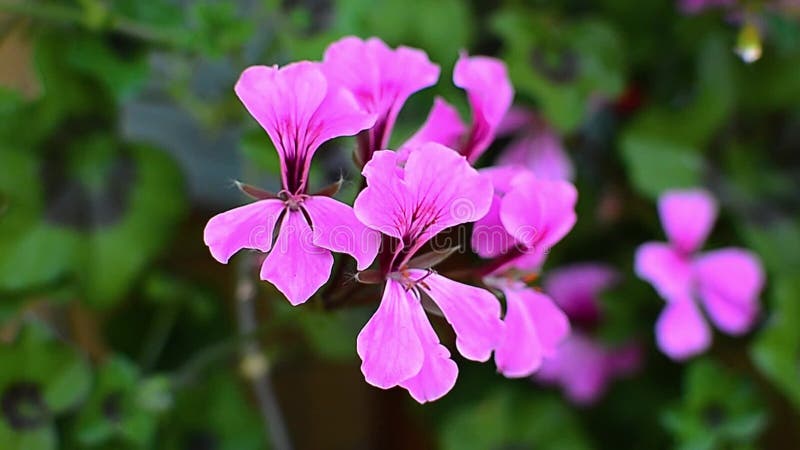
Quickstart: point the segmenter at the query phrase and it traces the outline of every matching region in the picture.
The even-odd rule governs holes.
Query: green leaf
[[[667,189],[696,187],[701,184],[704,165],[703,160],[694,149],[653,136],[628,132],[623,136],[621,144],[622,155],[627,167],[632,184],[642,194],[654,199]]]
[[[800,409],[800,364],[800,311],[800,272],[784,274],[772,281],[772,298],[771,307],[766,325],[758,337],[751,350],[751,357],[761,372],[777,387],[785,394],[799,412]]]
[[[478,450],[508,448],[566,449],[586,449],[590,448],[574,414],[563,403],[553,396],[537,396],[532,390],[513,389],[506,385],[494,389],[477,403],[460,408],[443,422],[440,437],[442,448],[446,450]]]
[[[502,56],[508,65],[511,79],[520,93],[532,97],[546,118],[558,129],[565,132],[573,130],[582,122],[589,111],[592,97],[614,98],[622,92],[625,81],[623,77],[625,62],[622,41],[615,30],[600,19],[566,20],[547,11],[510,7],[501,10],[491,19],[492,29],[504,38],[505,50]]]
[[[748,380],[731,372],[711,359],[700,359],[690,365],[685,376],[683,389],[684,393],[681,403],[664,412],[662,416],[662,423],[673,435],[679,448],[687,449],[741,448],[754,442],[766,425],[766,415],[754,385]]]

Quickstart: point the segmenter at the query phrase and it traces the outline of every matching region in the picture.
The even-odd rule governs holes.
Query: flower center
[[[435,272],[431,269],[427,269],[425,274],[418,278],[413,278],[407,268],[402,268],[399,270],[388,274],[388,278],[392,279],[401,283],[406,291],[414,289],[419,285],[428,289],[428,287],[424,280],[429,276]]]
[[[298,211],[301,205],[305,199],[310,196],[307,194],[292,194],[285,190],[283,190],[278,193],[278,197],[283,200],[288,209],[292,211]]]

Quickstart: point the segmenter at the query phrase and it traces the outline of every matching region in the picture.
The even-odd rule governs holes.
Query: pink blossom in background
[[[702,253],[698,252],[709,234],[717,216],[716,200],[705,190],[680,190],[664,193],[659,200],[659,215],[669,242],[648,242],[638,248],[635,260],[635,270],[639,277],[651,283],[667,304],[656,323],[657,342],[662,351],[673,359],[682,360],[705,351],[711,344],[711,332],[700,309],[701,304],[712,323],[723,332],[733,335],[745,334],[755,322],[759,309],[759,296],[764,283],[764,274],[759,258],[745,249],[730,247]]]
[[[502,151],[497,160],[496,165],[517,165],[529,169],[540,178],[549,179],[558,179],[571,181],[574,177],[574,169],[572,161],[567,154],[557,133],[532,111],[521,108],[511,108],[503,119],[498,129],[498,135],[509,135],[513,136],[511,143]]]
[[[493,141],[500,123],[510,107],[513,100],[514,93],[505,64],[498,59],[482,56],[470,56],[462,54],[456,64],[453,78],[454,84],[466,91],[472,112],[472,122],[468,132],[462,122],[456,110],[443,99],[437,98],[427,119],[418,132],[403,146],[412,148],[426,142],[436,142],[456,149],[472,163],[478,159]]]
[[[308,174],[312,157],[321,144],[335,137],[352,135],[372,126],[376,117],[362,110],[349,92],[328,83],[317,63],[301,62],[281,67],[252,66],[243,72],[234,90],[250,113],[268,134],[279,154],[283,189],[277,197],[264,199],[214,216],[204,229],[204,240],[214,258],[224,264],[240,249],[253,249],[268,253],[261,267],[260,278],[270,282],[294,305],[305,302],[328,280],[333,262],[331,251],[347,253],[355,257],[359,268],[367,268],[376,257],[380,235],[359,223],[350,207],[329,197],[307,195]],[[273,236],[276,226],[279,230],[273,244]]]
[[[620,280],[620,274],[615,270],[607,265],[591,263],[579,263],[549,271],[543,282],[543,290],[551,295],[572,321],[579,323],[584,327],[590,329],[595,327],[602,317],[601,303],[598,296],[604,291],[610,288]]]
[[[362,164],[368,162],[373,151],[388,148],[390,136],[398,115],[407,99],[415,92],[433,85],[437,82],[440,70],[438,65],[432,63],[424,51],[403,46],[392,49],[379,39],[374,37],[366,40],[350,36],[333,43],[326,49],[323,61],[323,69],[329,81],[349,90],[363,109],[377,116],[375,123],[359,142],[359,156]]]
[[[617,377],[627,375],[637,370],[641,361],[641,348],[634,344],[616,348],[610,348],[605,346],[583,333],[574,331],[560,346],[554,358],[546,359],[536,377],[540,381],[561,386],[566,396],[573,402],[580,405],[587,405],[596,401],[604,394],[612,380]]]
[[[528,168],[537,176],[544,179],[557,180],[572,180],[574,176],[574,169],[571,161],[564,149],[558,136],[551,129],[541,128],[537,131],[526,133],[515,139],[506,147],[500,155],[497,162],[498,165],[518,165]]]
[[[437,399],[447,393],[454,385],[458,370],[447,349],[443,346],[425,315],[422,302],[423,297],[429,297],[456,332],[456,347],[465,358],[486,362],[503,334],[500,303],[489,291],[450,280],[425,267],[412,267],[412,258],[423,245],[441,231],[452,226],[477,220],[487,212],[491,201],[492,185],[453,150],[436,143],[428,143],[405,153],[378,150],[362,170],[368,185],[358,196],[354,205],[356,217],[369,227],[386,235],[394,244],[389,263],[381,268],[386,282],[379,308],[358,335],[357,350],[362,362],[361,368],[367,382],[381,388],[403,387],[420,403]]]
[[[736,0],[680,0],[679,2],[681,11],[687,14],[697,14],[709,9],[736,6]]]
[[[536,377],[540,381],[561,386],[569,399],[578,404],[589,404],[599,399],[614,378],[626,375],[638,369],[642,358],[640,346],[634,342],[628,342],[618,346],[610,346],[593,337],[590,332],[602,323],[602,311],[599,296],[602,292],[617,283],[620,277],[614,269],[600,264],[585,263],[568,266],[550,272],[544,280],[543,285],[545,291],[567,315],[573,325],[572,332],[560,347],[553,357],[546,359]]]

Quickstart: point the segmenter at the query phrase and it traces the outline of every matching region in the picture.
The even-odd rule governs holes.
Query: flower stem
[[[238,327],[240,336],[251,336],[242,341],[242,370],[250,382],[256,396],[261,414],[269,433],[273,448],[277,450],[291,450],[291,445],[280,407],[271,381],[269,364],[263,351],[253,334],[258,328],[256,318],[255,300],[257,291],[252,276],[253,258],[249,254],[240,259],[235,297]]]

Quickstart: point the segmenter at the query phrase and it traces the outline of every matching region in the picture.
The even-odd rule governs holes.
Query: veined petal
[[[415,250],[439,232],[452,226],[477,220],[488,212],[492,197],[492,185],[467,163],[465,159],[453,150],[436,143],[428,143],[409,153],[405,165],[401,168],[400,154],[390,151],[377,151],[362,172],[367,180],[367,188],[360,193],[354,204],[355,215],[368,227],[402,240],[405,246]]]
[[[305,183],[313,154],[322,143],[334,137],[352,135],[371,126],[375,120],[374,116],[360,109],[350,93],[339,87],[330,87],[318,64],[305,61],[287,65],[282,68],[262,66],[251,66],[242,73],[235,87],[236,93],[249,112],[268,133],[278,152],[281,164],[284,187],[293,193]]]
[[[388,280],[378,309],[359,334],[357,340],[357,352],[362,361],[361,369],[367,382],[377,387],[388,389],[410,379],[419,373],[425,360],[425,347],[414,324],[415,314],[424,313],[418,299],[413,290],[406,291],[401,284],[392,280]]]
[[[693,263],[700,297],[712,321],[719,329],[730,334],[742,334],[750,328],[756,319],[759,309],[759,296],[764,283],[764,273],[759,260],[754,254],[743,249],[735,248],[727,248],[702,254]]]
[[[577,200],[577,191],[573,185],[565,181],[542,180],[531,176],[515,178],[513,187],[503,198],[500,214],[503,223],[509,233],[528,248],[537,250],[546,253],[571,230],[577,219],[575,208]]]
[[[478,56],[470,57],[463,53],[454,67],[454,84],[466,91],[472,111],[472,126],[468,141],[459,151],[471,162],[476,161],[493,140],[497,129],[507,112],[513,100],[514,93],[505,64],[501,61],[492,57]]]
[[[426,143],[417,150],[411,152],[405,164],[405,181],[413,197],[414,210],[408,221],[413,221],[414,215],[424,219],[416,222],[425,224],[424,231],[420,232],[419,242],[424,242],[434,235],[445,229],[459,224],[473,222],[486,215],[491,205],[493,189],[490,182],[467,163],[464,157],[447,147],[434,143]]]
[[[711,194],[704,190],[697,189],[693,190],[686,190],[670,191],[662,195],[659,199],[658,206],[660,218],[666,234],[670,242],[680,251],[687,254],[698,250],[704,243],[714,224],[717,214],[717,204]]]
[[[349,254],[356,259],[358,270],[363,270],[370,266],[377,254],[380,244],[380,234],[362,224],[356,217],[351,207],[329,197],[321,196],[313,196],[306,199],[303,203],[303,207],[308,213],[311,219],[313,230],[313,243],[318,246],[332,251]]]
[[[666,355],[675,360],[683,360],[703,352],[708,348],[711,342],[711,334],[708,326],[693,300],[689,298],[683,298],[667,303],[656,324],[656,335],[658,346]]]
[[[233,254],[242,249],[254,249],[266,252],[271,249],[275,224],[284,208],[283,202],[275,199],[259,201],[224,212],[211,218],[205,228],[204,233],[204,242],[208,246],[213,257],[221,263],[227,263]]]
[[[410,270],[411,278],[418,279],[425,277],[423,282],[419,283],[419,287],[434,301],[453,328],[456,334],[456,344],[459,351],[466,358],[477,361],[487,361],[499,343],[504,325],[500,319],[501,313],[500,303],[496,297],[487,290],[456,282],[435,273],[429,275],[423,270]]]
[[[306,301],[328,280],[333,263],[333,258],[329,250],[314,245],[312,241],[312,231],[301,211],[287,211],[281,224],[279,233],[272,250],[263,262],[260,275],[262,280],[268,281],[284,294],[292,305],[298,305]]]
[[[439,143],[450,148],[458,148],[462,138],[465,134],[466,128],[462,121],[456,109],[440,97],[436,97],[433,105],[426,120],[419,130],[404,144],[400,147],[413,149],[427,142],[434,142]]]
[[[691,263],[686,257],[675,250],[666,243],[649,242],[642,245],[637,249],[635,257],[635,271],[638,277],[652,284],[662,298],[669,301],[691,297],[692,279]]]
[[[433,329],[424,312],[421,308],[413,308],[411,312],[414,327],[422,344],[424,353],[424,361],[420,370],[416,375],[400,383],[403,388],[407,389],[413,398],[420,403],[437,400],[451,390],[455,383],[458,373],[458,369],[455,363],[450,357],[450,352],[440,342],[438,337]]]
[[[423,51],[403,46],[393,50],[382,41],[375,37],[364,40],[350,35],[331,44],[326,50],[323,60],[323,69],[327,77],[335,83],[349,90],[364,110],[377,114],[376,126],[382,130],[373,130],[377,135],[374,144],[374,150],[387,147],[390,135],[398,114],[408,97],[415,92],[436,83],[439,76],[439,67],[431,62]]]
[[[404,232],[409,227],[407,216],[413,207],[411,192],[403,181],[403,169],[400,165],[398,153],[391,151],[379,151],[374,153],[372,158],[365,166],[362,172],[367,181],[367,186],[358,196],[355,200],[353,209],[357,218],[368,227],[395,238],[402,239]]]

